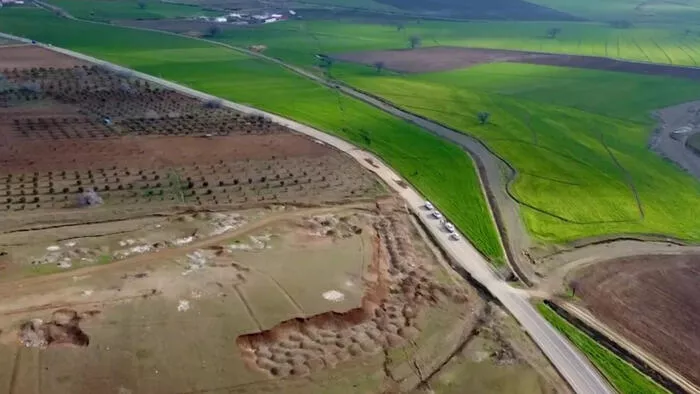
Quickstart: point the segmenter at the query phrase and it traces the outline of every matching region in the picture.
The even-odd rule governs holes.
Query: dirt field
[[[48,67],[71,67],[86,64],[77,59],[40,48],[29,45],[23,45],[21,46],[13,46],[0,48],[0,69],[15,68]]]
[[[667,363],[696,384],[700,383],[700,370],[696,367],[700,362],[700,332],[696,329],[700,321],[700,303],[697,292],[700,282],[700,255],[652,255],[650,256],[630,257],[597,264],[584,269],[575,279],[572,285],[584,306],[609,327]]]
[[[700,69],[622,61],[599,57],[549,54],[521,51],[451,47],[424,47],[426,48],[354,52],[332,55],[335,59],[374,66],[376,62],[384,62],[386,69],[407,73],[415,73],[441,71],[470,67],[478,64],[500,62],[509,62],[558,66],[645,74],[650,75],[663,75],[694,79],[700,79]]]
[[[261,117],[244,116],[215,102],[204,103],[124,74],[118,74],[100,67],[84,65],[62,68],[63,57],[52,67],[21,68],[29,63],[25,51],[52,64],[56,59],[38,47],[12,48],[2,61],[6,68],[0,70],[7,79],[8,87],[0,93],[0,210],[7,213],[76,208],[81,196],[89,190],[97,192],[106,206],[114,207],[141,204],[151,205],[155,209],[182,204],[204,206],[237,206],[265,203],[326,203],[374,197],[385,192],[383,186],[349,157],[302,135],[294,133]]]
[[[203,36],[211,26],[211,22],[194,20],[180,19],[163,19],[159,20],[121,20],[113,21],[114,24],[125,26],[153,29],[194,36]],[[224,31],[239,28],[237,26],[230,24],[218,24]]]
[[[130,222],[74,226],[70,232],[81,235],[58,242],[66,233],[49,229],[15,235],[0,235],[0,243],[15,242],[3,258],[3,279],[0,285],[0,359],[5,367],[0,372],[0,389],[4,392],[74,394],[100,392],[141,393],[206,392],[356,392],[409,391],[444,363],[456,346],[471,339],[470,333],[482,321],[492,320],[480,295],[439,262],[401,207],[391,198],[375,204],[365,203],[326,208],[294,209],[277,208],[215,213],[200,212],[140,219]],[[561,382],[537,352],[520,355],[520,349],[498,335],[489,345],[475,344],[483,371],[509,369],[512,364],[543,388],[522,393],[552,392]],[[479,387],[498,387],[498,381],[471,382]],[[546,371],[541,379],[530,366],[532,362]]]

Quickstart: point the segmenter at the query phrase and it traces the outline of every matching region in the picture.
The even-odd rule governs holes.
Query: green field
[[[577,69],[504,63],[484,65],[464,70],[401,76],[380,74],[366,67],[337,65],[334,72],[337,77],[361,89],[383,97],[406,109],[477,137],[516,169],[519,174],[509,189],[521,204],[521,213],[527,227],[536,238],[550,242],[566,242],[585,237],[623,233],[666,234],[684,239],[700,240],[700,230],[697,219],[687,213],[700,196],[700,183],[646,148],[653,125],[649,113],[652,109],[700,98],[700,84],[680,79],[644,76]],[[485,125],[478,124],[477,112],[491,112],[491,121]]]
[[[92,55],[148,73],[182,83],[194,88],[225,98],[248,104],[291,118],[337,135],[376,153],[436,203],[474,243],[477,248],[497,262],[502,262],[503,255],[498,236],[479,186],[479,182],[472,161],[460,148],[358,101],[350,99],[272,64],[244,56],[236,52],[204,42],[157,33],[66,20],[40,10],[26,9],[13,9],[0,11],[0,25],[5,32],[21,35]]]
[[[191,6],[165,3],[158,0],[121,0],[117,1],[113,0],[51,0],[47,2],[61,8],[76,18],[103,21],[110,21],[124,19],[158,19],[201,16],[213,16],[220,15],[224,12],[218,12],[206,11],[197,6]]]
[[[626,362],[607,349],[598,344],[591,338],[566,321],[553,310],[540,302],[538,309],[543,316],[558,330],[566,336],[603,374],[616,390],[623,394],[646,394],[667,393],[667,391]]]
[[[334,53],[358,50],[407,48],[409,38],[414,35],[421,37],[423,46],[457,46],[538,51],[612,57],[637,61],[694,66],[700,65],[700,28],[690,28],[679,26],[636,27],[628,29],[618,29],[604,23],[548,22],[488,22],[484,21],[460,22],[434,22],[424,21],[419,24],[414,21],[405,23],[405,29],[399,31],[395,24],[380,24],[340,23],[329,21],[291,21],[258,27],[226,32],[220,39],[229,43],[239,45],[264,44],[269,48],[268,53],[294,62],[299,65],[310,66],[314,61],[313,55],[317,53]],[[556,39],[545,38],[547,31],[555,26],[562,29]]]
[[[642,0],[534,0],[530,2],[545,6],[577,16],[594,20],[626,20],[643,23],[647,22],[656,23],[682,23],[697,24],[700,20],[700,0],[662,1],[646,2]]]

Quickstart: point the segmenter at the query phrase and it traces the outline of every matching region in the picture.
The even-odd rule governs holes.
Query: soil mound
[[[89,336],[79,327],[80,317],[76,311],[71,309],[61,309],[54,312],[50,321],[46,322],[40,319],[32,319],[21,324],[18,335],[21,343],[27,347],[34,347],[45,348],[52,345],[58,345],[63,344],[68,345],[85,346],[89,346]]]

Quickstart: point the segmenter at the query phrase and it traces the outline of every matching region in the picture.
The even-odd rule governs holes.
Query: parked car
[[[442,214],[438,211],[433,211],[432,216],[436,219],[441,219],[443,218]]]
[[[433,204],[429,201],[426,201],[424,205],[424,206],[428,211],[432,211],[434,208]]]
[[[458,233],[456,232],[452,232],[450,235],[450,239],[454,240],[455,241],[459,241],[461,239]]]
[[[449,222],[446,222],[444,225],[445,228],[448,232],[453,233],[455,232],[455,228],[453,224]]]

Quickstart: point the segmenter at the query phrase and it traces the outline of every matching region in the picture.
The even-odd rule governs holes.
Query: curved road
[[[607,383],[578,351],[553,328],[544,319],[529,302],[526,293],[510,287],[495,274],[490,265],[464,237],[459,241],[449,240],[448,235],[436,220],[432,220],[423,207],[424,199],[417,191],[410,187],[402,187],[397,182],[401,177],[375,156],[359,149],[343,140],[307,126],[279,116],[228,101],[222,101],[223,105],[243,113],[265,116],[277,123],[329,145],[350,155],[366,168],[381,178],[401,196],[422,221],[451,259],[462,267],[504,305],[541,349],[576,393],[583,394],[613,394],[612,390]],[[48,49],[94,63],[103,65],[118,71],[128,72],[135,76],[204,100],[219,100],[219,98],[187,87],[69,50],[46,45],[38,44]],[[28,43],[32,41],[14,36],[0,34],[9,38]],[[346,88],[340,88],[346,93],[354,96],[358,93]],[[316,80],[317,76],[309,75]]]

